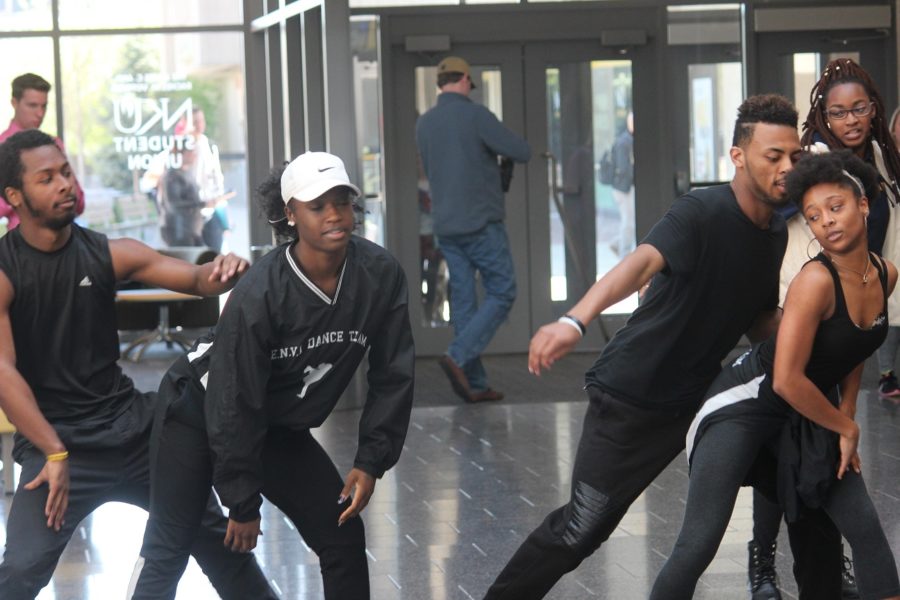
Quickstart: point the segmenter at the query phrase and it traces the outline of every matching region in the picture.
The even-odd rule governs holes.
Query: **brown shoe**
[[[488,388],[487,390],[471,393],[470,397],[466,402],[474,403],[503,400],[504,396],[502,392]]]
[[[450,356],[445,355],[438,360],[440,366],[448,378],[455,393],[464,400],[468,402],[472,402],[472,396],[467,378],[463,371]]]

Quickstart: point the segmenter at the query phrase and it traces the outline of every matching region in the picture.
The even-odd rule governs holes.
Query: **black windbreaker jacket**
[[[180,367],[182,374],[189,361],[192,382],[206,388],[203,412],[213,459],[213,484],[222,501],[236,520],[245,521],[255,516],[261,501],[262,474],[261,451],[269,427],[303,430],[319,426],[331,412],[368,349],[369,353],[368,392],[359,427],[359,441],[354,466],[378,478],[398,461],[406,434],[413,400],[414,350],[407,308],[407,282],[398,262],[384,249],[364,239],[353,236],[334,299],[330,299],[305,277],[290,255],[290,243],[278,247],[258,261],[233,289],[214,333],[199,340]]]

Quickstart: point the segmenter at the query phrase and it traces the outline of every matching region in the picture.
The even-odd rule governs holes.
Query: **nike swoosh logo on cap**
[[[331,167],[322,168],[318,169],[319,172],[323,172],[334,168],[333,166]]]

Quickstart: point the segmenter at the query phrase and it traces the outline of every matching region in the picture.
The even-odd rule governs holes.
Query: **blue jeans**
[[[498,328],[508,315],[516,296],[516,285],[508,238],[503,222],[494,222],[475,232],[461,235],[439,236],[440,247],[446,260],[449,270],[451,322],[454,328],[455,336],[447,351],[447,355],[465,372],[472,390],[476,392],[488,389],[486,374],[480,359],[480,355],[493,337]],[[482,285],[485,292],[484,300],[479,307],[476,286],[476,272],[480,273]]]

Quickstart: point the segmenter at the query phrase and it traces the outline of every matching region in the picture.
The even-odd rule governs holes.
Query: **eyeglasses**
[[[869,102],[869,103],[849,109],[837,108],[828,109],[826,112],[829,118],[837,120],[845,119],[848,115],[850,113],[857,117],[863,117],[868,115],[874,110],[874,102]]]

